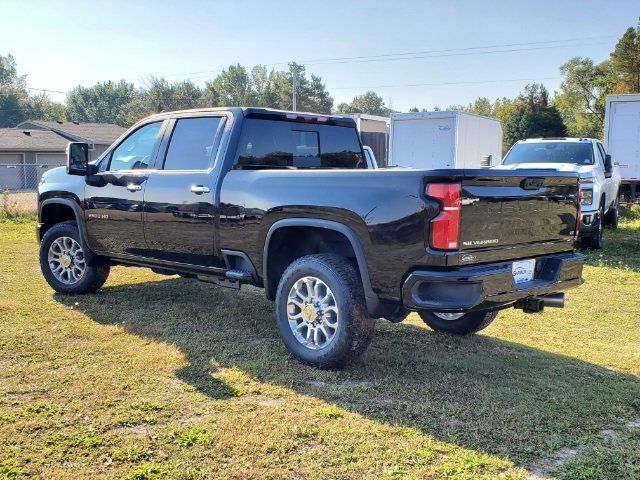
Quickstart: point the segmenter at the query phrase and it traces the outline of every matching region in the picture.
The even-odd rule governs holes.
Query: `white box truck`
[[[495,119],[459,111],[439,111],[435,112],[400,113],[391,115],[388,165],[425,169],[454,168],[478,168],[499,165],[502,157],[502,123]]]
[[[605,150],[611,157],[613,162],[618,165],[621,179],[620,194],[627,201],[636,202],[640,200],[640,94],[626,94],[622,95],[607,95],[606,100],[605,123]]]

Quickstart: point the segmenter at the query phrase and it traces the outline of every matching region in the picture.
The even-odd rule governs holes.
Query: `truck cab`
[[[603,246],[603,227],[616,228],[618,223],[618,202],[620,183],[620,173],[617,165],[613,163],[611,157],[605,150],[603,144],[597,139],[560,137],[562,138],[541,138],[521,140],[515,143],[507,153],[501,165],[494,168],[504,170],[530,169],[555,170],[561,172],[574,172],[579,175],[581,190],[581,220],[579,228],[579,235],[583,244],[598,249]]]

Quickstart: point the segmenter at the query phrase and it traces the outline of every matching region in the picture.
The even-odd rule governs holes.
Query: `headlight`
[[[586,189],[582,189],[581,201],[581,205],[591,205],[593,201],[593,189],[590,188]]]

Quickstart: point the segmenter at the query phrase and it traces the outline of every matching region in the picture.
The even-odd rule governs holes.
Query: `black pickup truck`
[[[111,264],[146,266],[158,273],[189,277],[238,288],[244,283],[264,287],[267,298],[276,301],[276,322],[285,345],[298,360],[322,368],[339,368],[363,352],[370,341],[376,317],[400,322],[412,310],[437,332],[468,334],[486,327],[501,308],[514,307],[535,313],[547,306],[564,306],[564,290],[581,285],[583,256],[573,251],[580,205],[577,175],[548,171],[366,169],[361,143],[353,119],[252,108],[223,108],[165,113],[146,118],[132,127],[94,162],[88,162],[89,144],[69,143],[67,167],[46,172],[38,189],[40,260],[43,275],[55,291],[73,294],[94,292],[106,282]]]

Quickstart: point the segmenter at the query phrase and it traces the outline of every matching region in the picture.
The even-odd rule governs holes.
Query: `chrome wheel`
[[[334,295],[326,283],[316,277],[305,276],[294,283],[289,293],[287,301],[287,313],[290,328],[296,340],[306,347],[313,350],[319,350],[327,347],[334,340],[339,324],[339,312]]]
[[[68,285],[73,285],[82,279],[86,270],[86,262],[83,250],[79,243],[74,239],[70,237],[58,237],[52,243],[49,248],[48,255],[48,262],[50,270],[58,281]]]
[[[443,320],[449,321],[453,321],[457,320],[461,318],[465,315],[465,313],[443,312],[433,312],[434,315]]]

